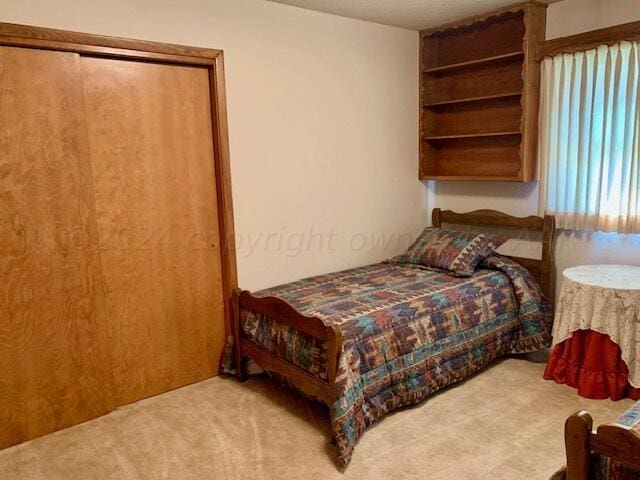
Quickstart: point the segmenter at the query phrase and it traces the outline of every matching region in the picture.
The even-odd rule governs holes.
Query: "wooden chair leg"
[[[565,440],[567,463],[567,471],[566,480],[588,480],[589,474],[591,449],[590,448],[590,438],[593,426],[593,421],[591,416],[585,411],[580,411],[570,416],[565,423]]]

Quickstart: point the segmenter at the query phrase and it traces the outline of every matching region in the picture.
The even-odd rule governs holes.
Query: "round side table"
[[[564,281],[557,304],[553,330],[553,350],[543,377],[576,387],[579,395],[590,398],[611,398],[615,400],[626,397],[640,398],[640,267],[624,265],[586,265],[566,269],[563,273]]]

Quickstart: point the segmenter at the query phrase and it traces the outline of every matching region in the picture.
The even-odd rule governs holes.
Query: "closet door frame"
[[[219,50],[105,36],[0,22],[0,46],[7,46],[71,52],[105,58],[125,59],[188,66],[197,66],[207,68],[209,77],[210,101],[214,162],[220,242],[224,307],[224,318],[226,335],[230,336],[233,304],[232,300],[233,292],[238,287],[237,276],[231,182],[223,51]]]

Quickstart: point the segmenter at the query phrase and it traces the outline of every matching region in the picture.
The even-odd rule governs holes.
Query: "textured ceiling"
[[[342,16],[354,18],[416,30],[433,27],[472,15],[482,14],[491,10],[518,3],[518,0],[267,0],[277,3],[285,4]]]

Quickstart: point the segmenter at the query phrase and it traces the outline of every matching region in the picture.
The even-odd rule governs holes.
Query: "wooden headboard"
[[[507,256],[528,269],[539,282],[545,295],[553,302],[554,296],[555,272],[553,249],[555,230],[555,219],[552,215],[538,216],[516,217],[498,211],[485,209],[464,213],[457,213],[452,211],[435,208],[432,212],[432,226],[440,228],[443,223],[487,227],[533,231],[538,231],[542,233],[542,255],[540,260],[520,257]]]

